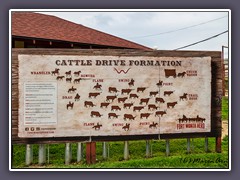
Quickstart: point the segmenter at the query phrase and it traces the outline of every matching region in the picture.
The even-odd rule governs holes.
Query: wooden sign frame
[[[221,117],[221,110],[222,88],[222,68],[221,52],[215,51],[153,51],[131,50],[115,50],[111,49],[105,50],[101,50],[93,49],[89,50],[69,49],[12,49],[12,65],[11,70],[12,75],[11,79],[12,84],[11,95],[12,93],[11,106],[11,126],[12,144],[40,144],[49,143],[70,142],[93,141],[105,141],[128,140],[151,139],[164,139],[181,138],[204,137],[214,137],[218,138],[221,137],[222,124]],[[111,136],[71,137],[30,138],[22,138],[18,137],[18,128],[19,122],[18,118],[19,108],[19,91],[18,87],[19,79],[19,68],[18,55],[71,55],[76,56],[80,55],[84,55],[125,56],[139,56],[162,57],[211,57],[211,67],[212,71],[211,88],[211,131],[202,133],[182,133],[166,134],[140,135],[128,136],[130,135],[115,136]]]

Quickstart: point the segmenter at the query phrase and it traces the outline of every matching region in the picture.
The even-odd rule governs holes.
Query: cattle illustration
[[[99,117],[104,116],[97,111],[91,111],[91,112],[90,116],[93,117]]]
[[[144,92],[146,89],[146,87],[138,87],[137,90],[137,92]]]
[[[175,91],[164,91],[164,96],[167,96],[165,95],[169,96]]]
[[[205,122],[205,118],[202,118],[197,115],[196,120],[198,122]]]
[[[178,119],[179,121],[179,123],[187,122],[189,119],[190,118],[187,118],[184,114],[183,117]]]
[[[156,111],[155,114],[155,118],[156,116],[160,117],[161,116],[162,117],[165,113],[166,115],[166,110],[162,111]]]
[[[55,74],[59,75],[59,71],[60,69],[59,68],[55,68],[55,70],[53,71],[51,71],[51,75],[57,75]]]
[[[117,87],[109,87],[108,89],[109,93],[115,93],[120,92],[115,88]]]
[[[73,85],[69,90],[68,88],[68,93],[73,93],[78,89],[73,87]]]
[[[183,99],[187,100],[187,95],[189,94],[185,93],[181,96],[180,95],[180,100],[185,100]]]
[[[111,111],[115,111],[116,109],[116,111],[120,110],[121,112],[121,108],[118,106],[115,105],[111,106]]]
[[[130,97],[131,98],[135,98],[133,99],[140,97],[136,94],[130,94],[129,98]]]
[[[131,80],[128,84],[130,88],[131,87],[134,86],[134,82],[135,82],[132,78]]]
[[[73,78],[66,78],[66,82],[67,82],[71,83],[72,79]]]
[[[102,85],[98,83],[92,88],[96,90],[101,90]]]
[[[128,98],[126,97],[122,97],[124,98],[118,98],[118,103],[122,103],[120,102],[124,103]]]
[[[132,105],[133,107],[133,103],[124,103],[124,104],[123,108],[126,109],[126,108],[130,109],[131,107]]]
[[[149,125],[150,130],[151,129],[153,128],[157,129],[157,127],[158,123],[151,122],[153,123]]]
[[[71,104],[70,100],[69,102],[66,106],[67,110],[70,106],[71,109],[73,109],[74,103],[73,101]]]
[[[82,79],[83,78],[77,78],[76,80],[75,78],[73,82],[76,84],[79,84]]]
[[[71,76],[71,70],[67,72],[65,72],[66,76],[67,78],[67,76]]]
[[[90,101],[85,101],[84,103],[84,107],[92,107],[97,105],[92,104],[94,103]]]
[[[148,110],[154,110],[155,109],[156,110],[160,107],[158,107],[154,104],[149,104],[148,106]]]
[[[76,100],[74,101],[79,101],[80,99],[80,95],[77,93],[74,99]]]
[[[187,72],[181,72],[183,73],[178,73],[178,75],[176,76],[180,77],[184,77],[186,73]]]
[[[107,108],[110,103],[104,102],[100,104],[100,108],[104,108],[103,107]]]
[[[122,95],[124,94],[128,94],[134,89],[122,89],[121,91]]]
[[[148,117],[153,113],[141,113],[140,116],[141,119],[145,118],[148,119]]]
[[[117,118],[121,115],[117,115],[116,113],[108,113],[108,119],[112,119],[113,116],[113,118]]]
[[[81,72],[82,71],[76,71],[72,74],[74,74],[74,76],[79,76]]]
[[[126,123],[126,125],[121,128],[124,129],[126,131],[128,131],[130,127],[130,123]]]
[[[168,102],[167,104],[167,108],[171,108],[169,107],[174,108],[177,103],[178,102]]]
[[[64,80],[62,79],[66,77],[62,76],[57,76],[56,80]]]
[[[133,111],[139,111],[140,112],[143,108],[144,110],[144,106],[134,106],[133,109]]]
[[[163,81],[160,81],[159,79],[159,81],[156,85],[159,87],[163,86]]]
[[[100,91],[99,93],[92,93],[91,91],[91,94],[90,92],[88,97],[90,98],[94,97],[95,98],[100,95]]]
[[[100,129],[102,126],[102,124],[97,123],[97,125],[95,125],[91,128],[95,128],[95,130],[100,130]]]
[[[136,116],[135,117],[131,114],[124,114],[124,120],[135,120]]]
[[[154,97],[160,92],[156,91],[151,91],[149,95],[150,97],[154,96]]]
[[[111,102],[115,101],[113,100],[117,98],[117,95],[114,96],[107,96],[106,99],[107,102],[110,102],[111,99]]]
[[[165,103],[164,99],[159,97],[156,97],[155,99],[155,103]]]
[[[171,77],[171,76],[175,78],[176,78],[176,70],[174,69],[164,69],[165,75],[166,78]]]
[[[151,98],[143,98],[141,100],[140,98],[140,103],[142,106],[143,102],[146,106],[147,105],[150,99]]]

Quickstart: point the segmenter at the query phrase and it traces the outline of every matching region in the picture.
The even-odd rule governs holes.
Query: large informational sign
[[[207,132],[211,132],[211,57],[163,57],[141,56],[126,56],[62,55],[22,55],[18,55],[19,67],[19,110],[18,117],[19,121],[18,132],[19,137],[63,137],[86,136],[107,136],[140,135]]]

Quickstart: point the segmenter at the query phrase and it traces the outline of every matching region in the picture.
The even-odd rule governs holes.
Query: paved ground
[[[222,121],[222,138],[224,138],[227,134],[228,136],[228,121]]]

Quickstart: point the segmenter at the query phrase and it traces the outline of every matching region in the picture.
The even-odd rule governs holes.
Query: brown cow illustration
[[[140,104],[144,104],[143,103],[147,105],[150,99],[151,98],[144,98],[140,99]]]
[[[124,98],[118,98],[118,103],[122,103],[120,102],[124,103],[128,98],[126,97],[122,97]]]
[[[71,109],[73,109],[74,103],[73,101],[71,104],[70,100],[69,102],[66,106],[67,110],[70,106]]]
[[[133,99],[140,97],[136,94],[130,94],[129,98],[130,97],[131,98],[135,98]]]
[[[165,103],[164,99],[159,97],[156,97],[155,99],[155,103]]]
[[[167,104],[167,108],[171,108],[169,107],[174,108],[177,103],[178,102],[170,102],[168,103]]]
[[[164,111],[156,111],[155,113],[155,117],[158,116],[158,117],[161,116],[162,117],[165,113],[166,115],[166,110]]]
[[[115,93],[120,92],[115,88],[117,87],[109,87],[108,91],[110,92],[108,93]]]
[[[76,100],[74,101],[79,101],[80,99],[80,95],[77,93],[74,99]]]
[[[175,78],[176,78],[176,69],[164,69],[166,79],[167,78],[171,76]]]
[[[73,85],[69,90],[68,88],[68,93],[72,93],[71,92],[73,93],[78,89],[73,87]]]
[[[169,96],[175,91],[164,91],[164,96],[168,95]]]
[[[137,90],[137,92],[144,92],[146,89],[146,87],[138,87]]]
[[[100,130],[100,129],[102,126],[102,124],[96,123],[98,124],[94,126],[91,128],[95,128],[95,130]]]
[[[151,93],[150,91],[150,97],[154,96],[154,97],[160,92],[156,91],[152,91]]]
[[[55,74],[59,75],[59,71],[60,69],[59,68],[55,68],[55,70],[53,71],[51,71],[51,75],[57,75]]]
[[[57,76],[56,80],[64,80],[62,79],[66,77],[62,76]]]
[[[115,105],[111,106],[111,111],[115,111],[116,109],[116,111],[120,110],[121,112],[121,108],[118,106]]]
[[[158,107],[154,104],[149,104],[148,106],[148,110],[154,110],[155,109],[156,110],[160,107]]]
[[[100,108],[104,108],[103,107],[107,108],[110,103],[104,102],[100,104]]]
[[[100,117],[104,115],[102,115],[97,111],[91,111],[91,112],[90,116],[93,117]]]
[[[76,71],[72,74],[74,74],[74,76],[79,76],[81,72],[82,71]]]
[[[90,101],[85,101],[84,103],[84,107],[92,107],[97,105],[92,104],[94,103]]]
[[[145,118],[148,119],[148,117],[153,113],[141,113],[140,116],[141,119]]]
[[[139,111],[140,112],[143,108],[144,110],[144,106],[134,106],[133,109],[133,111]]]
[[[130,123],[126,123],[126,125],[121,128],[124,129],[126,131],[128,131],[130,127]]]
[[[136,116],[135,117],[131,114],[124,114],[124,120],[128,120],[126,119],[131,120],[135,120]]]
[[[159,88],[160,87],[163,85],[163,81],[158,80],[160,81],[156,84]]]
[[[131,107],[132,105],[133,107],[133,103],[124,103],[124,104],[123,108],[126,109],[126,108],[130,109]]]
[[[124,94],[128,94],[134,89],[122,89],[121,91],[122,95]]]
[[[93,97],[96,98],[99,94],[100,96],[100,92],[98,93],[89,93],[89,96],[87,97],[91,98]]]
[[[150,130],[151,129],[153,128],[157,129],[157,127],[158,123],[151,122],[153,123],[149,125]]]
[[[187,100],[187,95],[189,94],[185,93],[181,96],[180,95],[180,100],[185,100],[183,99]]]
[[[113,118],[117,118],[121,115],[117,115],[116,113],[108,113],[108,119],[112,119],[113,116]]]
[[[96,90],[101,90],[102,85],[98,83],[92,88]]]
[[[66,82],[70,82],[71,84],[72,78],[66,78]]]
[[[67,78],[67,76],[71,76],[71,70],[67,72],[65,72],[66,76]]]
[[[187,72],[181,72],[183,73],[178,73],[178,75],[176,76],[180,77],[184,77],[186,73]]]
[[[114,96],[107,96],[106,99],[107,102],[110,102],[111,99],[111,102],[115,101],[113,100],[117,98],[117,95]]]

